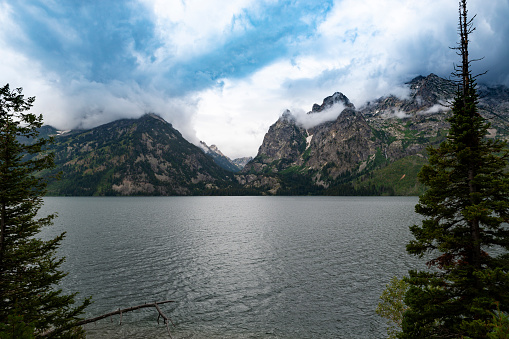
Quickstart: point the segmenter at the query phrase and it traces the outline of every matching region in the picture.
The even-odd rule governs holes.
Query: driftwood
[[[168,300],[166,301],[156,302],[143,304],[123,309],[119,309],[115,311],[101,315],[97,317],[82,320],[75,323],[74,326],[81,326],[90,323],[95,322],[99,320],[119,314],[120,318],[119,324],[123,323],[122,322],[122,314],[128,312],[129,312],[143,308],[153,307],[157,309],[158,315],[157,321],[159,324],[159,319],[163,318],[165,326],[168,331],[170,338],[172,338],[169,327],[169,322],[171,322],[173,326],[175,326],[171,320],[166,316],[164,314],[161,310],[158,305],[172,302],[176,302],[172,300]],[[43,333],[39,335],[42,337],[47,336],[54,332],[54,330],[50,330]]]

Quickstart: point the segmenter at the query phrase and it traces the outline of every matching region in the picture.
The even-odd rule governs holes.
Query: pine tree
[[[53,167],[53,154],[43,154],[49,139],[37,139],[38,131],[43,122],[42,117],[29,112],[35,99],[34,97],[25,98],[21,88],[11,90],[8,84],[0,89],[0,224],[0,338],[14,338],[23,333],[22,337],[37,337],[50,332],[49,337],[62,338],[74,338],[82,336],[82,330],[72,326],[89,303],[89,299],[77,307],[73,307],[75,294],[65,295],[56,286],[66,274],[59,269],[64,259],[56,257],[56,251],[64,236],[62,234],[51,240],[46,241],[36,238],[42,227],[51,225],[55,215],[38,218],[37,214],[43,202],[46,184],[44,178],[36,175],[42,170]]]
[[[425,271],[410,271],[407,281],[410,286],[405,297],[405,303],[409,308],[404,315],[401,338],[486,338],[490,332],[493,313],[498,302],[501,311],[509,312],[509,229],[502,224],[509,221],[509,179],[507,168],[509,156],[506,143],[498,140],[488,140],[486,136],[489,125],[478,112],[475,78],[471,75],[468,51],[469,36],[475,29],[467,16],[466,0],[460,0],[459,33],[460,41],[456,49],[461,57],[461,65],[457,66],[454,75],[458,76],[459,89],[452,104],[452,115],[448,137],[437,149],[429,148],[429,165],[424,166],[419,175],[419,180],[429,188],[421,197],[415,211],[425,217],[421,226],[415,225],[409,228],[415,238],[407,246],[407,251],[411,254],[430,258],[427,264],[430,269]]]

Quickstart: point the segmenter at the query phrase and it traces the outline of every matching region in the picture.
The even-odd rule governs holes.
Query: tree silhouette
[[[42,152],[49,139],[37,139],[39,129],[42,125],[42,115],[37,116],[29,111],[35,99],[34,97],[25,98],[20,87],[12,91],[8,84],[0,89],[0,246],[0,338],[22,338],[39,337],[50,330],[53,338],[77,338],[82,336],[82,328],[74,326],[85,307],[89,304],[89,300],[78,306],[73,308],[75,294],[66,295],[54,288],[66,274],[59,269],[64,259],[56,258],[55,253],[64,236],[62,234],[53,239],[45,241],[36,237],[41,228],[52,224],[55,214],[40,218],[36,215],[43,203],[46,184],[44,179],[38,173],[53,166],[53,155]]]
[[[427,264],[432,269],[425,271],[410,271],[407,281],[410,285],[404,301],[410,307],[404,314],[401,338],[457,338],[461,337],[484,338],[488,335],[496,302],[500,303],[500,311],[509,312],[509,257],[507,253],[509,246],[509,230],[502,225],[509,220],[509,177],[505,169],[509,158],[505,142],[498,140],[488,140],[486,136],[489,125],[478,112],[477,106],[478,102],[475,80],[470,71],[471,61],[468,52],[469,36],[475,29],[467,16],[467,0],[461,0],[459,6],[459,33],[460,41],[455,49],[461,57],[461,64],[455,68],[459,88],[452,105],[453,116],[449,119],[451,125],[447,139],[437,148],[429,148],[429,165],[424,166],[419,174],[419,180],[429,188],[421,197],[415,211],[425,217],[421,226],[415,225],[410,228],[414,238],[406,247],[410,254],[430,257]]]

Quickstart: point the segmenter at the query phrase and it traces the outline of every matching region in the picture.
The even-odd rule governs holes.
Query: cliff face
[[[343,110],[335,120],[323,123],[305,130],[288,111],[274,124],[270,127],[259,150],[258,155],[243,169],[242,174],[258,175],[257,180],[268,180],[262,176],[278,173],[296,172],[310,177],[315,184],[325,187],[329,186],[330,182],[346,172],[355,170],[362,162],[366,163],[375,156],[377,147],[380,143],[373,133],[364,117],[350,105]],[[324,110],[320,107],[327,106],[329,109],[332,105],[326,102],[321,106],[315,105],[313,110],[307,114],[319,114]]]
[[[301,166],[306,166],[309,170],[317,172],[314,178],[315,182],[328,187],[328,180],[334,180],[340,175],[348,171],[352,171],[358,167],[360,163],[366,162],[375,155],[377,146],[380,146],[380,141],[376,138],[364,117],[357,111],[351,108],[343,110],[335,121],[319,125],[308,130],[308,134],[309,146],[306,154],[302,155],[296,165]]]
[[[259,149],[257,156],[244,167],[243,173],[253,172],[262,173],[266,172],[277,173],[287,168],[293,163],[298,160],[299,157],[306,148],[306,140],[307,134],[304,128],[299,126],[290,111],[286,111],[278,120],[276,123],[270,126],[269,130],[265,136],[262,144]]]
[[[232,162],[233,163],[240,169],[238,170],[242,170],[253,158],[249,156],[250,157],[245,157],[237,158],[233,159]]]
[[[341,192],[333,188],[348,183],[354,191],[358,188],[369,194],[383,193],[384,188],[377,187],[377,183],[370,179],[376,171],[405,163],[416,168],[399,168],[396,176],[407,181],[414,180],[408,184],[416,189],[411,194],[417,194],[419,189],[416,180],[417,169],[425,162],[425,148],[429,145],[436,145],[445,139],[449,125],[447,120],[451,113],[449,108],[457,88],[454,82],[431,74],[426,77],[420,76],[407,83],[409,91],[408,96],[401,98],[391,96],[380,98],[358,109],[340,92],[324,99],[322,105],[314,104],[308,115],[316,117],[335,107],[343,109],[335,120],[327,121],[306,129],[288,110],[269,129],[256,157],[244,168],[237,180],[248,187],[264,187],[269,194],[280,193],[286,188],[288,192],[322,189],[322,193]],[[507,122],[509,117],[509,89],[502,87],[493,87],[481,86],[479,90],[480,96],[479,108],[481,113],[492,122],[490,137],[508,138]],[[294,182],[304,183],[297,190]],[[391,188],[387,192],[392,194]],[[412,177],[406,174],[413,173]]]
[[[277,173],[285,174],[292,173],[307,177],[316,185],[327,188],[338,176],[357,169],[363,162],[365,167],[368,161],[373,160],[380,142],[373,133],[365,118],[342,93],[337,93],[324,99],[321,105],[315,104],[308,114],[320,121],[320,115],[337,106],[343,109],[334,120],[324,122],[307,129],[294,117],[290,111],[286,111],[269,129],[260,147],[257,155],[242,171],[243,176],[236,176],[242,184],[254,187],[269,187],[269,193],[278,192],[281,178],[271,176]]]
[[[456,84],[452,81],[441,78],[432,73],[426,77],[418,76],[406,84],[409,90],[408,97],[401,98],[391,95],[387,97],[383,97],[368,103],[359,110],[367,117],[374,117],[376,116],[384,118],[395,117],[400,118],[422,114],[435,113],[448,110],[447,106],[454,96],[457,89]]]

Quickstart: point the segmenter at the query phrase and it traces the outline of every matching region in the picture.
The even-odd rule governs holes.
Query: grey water
[[[391,277],[404,275],[409,269],[424,268],[424,260],[409,256],[405,251],[405,245],[411,238],[408,226],[421,222],[414,210],[417,197],[91,197],[46,197],[40,214],[59,212],[54,225],[46,228],[41,235],[45,238],[68,232],[57,254],[67,257],[62,269],[70,273],[61,284],[65,292],[80,292],[78,299],[91,295],[94,302],[87,310],[85,316],[92,317],[119,309],[155,301],[174,300],[159,307],[175,323],[169,327],[173,338],[381,338],[385,336],[385,321],[374,313],[381,293]],[[157,310],[148,308],[123,314],[121,325],[119,315],[86,326],[87,338],[169,338],[165,325],[157,323]]]

